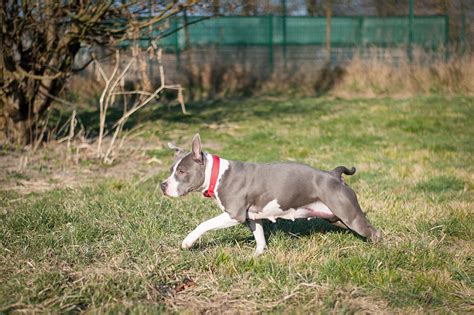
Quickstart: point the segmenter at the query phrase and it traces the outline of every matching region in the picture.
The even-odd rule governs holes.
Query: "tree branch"
[[[37,80],[53,80],[57,79],[62,76],[66,74],[62,72],[59,72],[52,76],[42,75],[38,75],[32,74],[23,69],[21,66],[17,65],[16,69],[24,76]]]

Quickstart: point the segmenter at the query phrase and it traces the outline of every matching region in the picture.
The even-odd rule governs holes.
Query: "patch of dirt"
[[[71,144],[54,142],[47,143],[34,152],[28,149],[14,149],[6,147],[0,147],[0,190],[15,191],[22,194],[34,192],[41,192],[57,188],[74,188],[88,186],[104,178],[129,179],[136,177],[138,182],[147,180],[165,168],[164,162],[159,158],[153,156],[150,152],[157,152],[167,150],[166,144],[156,139],[130,139],[124,141],[120,150],[111,165],[105,164],[97,158],[96,149],[96,144],[78,140]],[[104,142],[105,148],[108,142]]]

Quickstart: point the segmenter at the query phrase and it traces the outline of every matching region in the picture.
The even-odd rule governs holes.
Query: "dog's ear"
[[[180,148],[173,144],[169,142],[168,143],[168,147],[173,150],[175,150],[175,155],[177,156],[185,152],[185,150],[181,148]]]
[[[200,135],[198,134],[197,134],[193,137],[192,146],[192,155],[194,160],[201,163],[203,162],[202,151]]]

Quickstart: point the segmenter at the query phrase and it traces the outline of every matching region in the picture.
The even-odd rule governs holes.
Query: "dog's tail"
[[[332,175],[338,178],[343,181],[342,176],[341,176],[343,173],[347,175],[351,175],[355,174],[356,170],[355,166],[354,168],[353,166],[350,171],[346,166],[339,166],[337,167],[331,171],[330,172]]]

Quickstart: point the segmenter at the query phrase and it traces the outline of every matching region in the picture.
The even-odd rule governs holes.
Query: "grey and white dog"
[[[333,171],[322,171],[303,164],[288,162],[281,162],[262,164],[226,160],[202,151],[200,136],[196,134],[193,139],[191,153],[168,143],[176,152],[175,160],[170,170],[171,174],[160,186],[165,195],[173,197],[183,196],[190,192],[202,192],[207,197],[213,197],[221,209],[223,213],[198,225],[182,242],[182,248],[190,248],[207,231],[230,227],[247,221],[254,235],[256,242],[255,256],[262,254],[266,246],[266,242],[261,219],[267,219],[275,222],[277,218],[293,220],[303,218],[310,219],[315,217],[324,219],[338,226],[348,228],[371,241],[375,242],[381,239],[381,232],[370,224],[361,209],[354,191],[343,182],[342,174],[351,175],[355,173],[355,167],[350,170],[343,166],[336,167]]]

